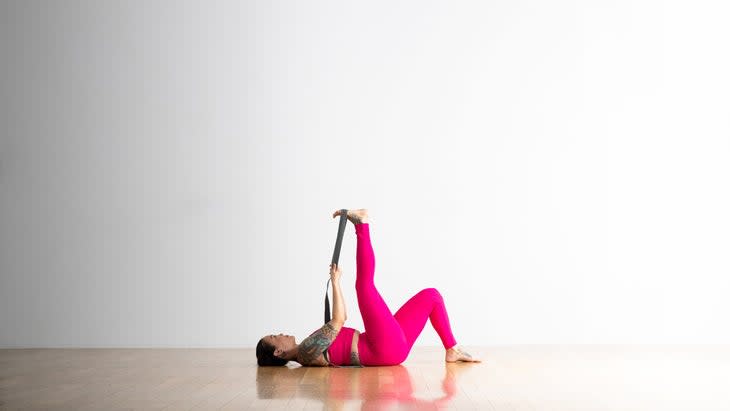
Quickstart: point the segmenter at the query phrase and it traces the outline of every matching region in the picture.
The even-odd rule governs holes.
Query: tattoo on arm
[[[303,340],[299,345],[298,363],[299,362],[304,365],[314,364],[319,356],[330,346],[337,336],[339,332],[339,329],[334,327],[331,323],[326,323],[319,329]]]

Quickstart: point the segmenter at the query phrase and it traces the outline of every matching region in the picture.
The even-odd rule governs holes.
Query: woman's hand
[[[332,282],[338,282],[339,280],[341,275],[341,271],[338,265],[334,263],[330,264],[330,274]]]

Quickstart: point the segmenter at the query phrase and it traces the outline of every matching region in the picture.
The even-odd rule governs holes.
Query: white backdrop
[[[730,63],[728,5],[722,2],[631,1],[375,2],[96,2],[1,3],[2,97],[0,155],[0,347],[111,346],[253,347],[262,334],[284,332],[302,338],[321,325],[324,291],[338,223],[330,215],[337,208],[369,208],[376,261],[376,283],[394,311],[420,288],[437,287],[444,296],[457,340],[465,346],[558,343],[729,343],[730,245]],[[349,223],[340,261],[350,326],[363,330],[354,291],[355,235]],[[416,345],[439,345],[436,334],[428,324]]]

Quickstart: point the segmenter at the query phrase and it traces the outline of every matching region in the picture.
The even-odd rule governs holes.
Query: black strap
[[[329,279],[328,278],[326,289],[325,301],[324,314],[324,318],[325,324],[329,322],[331,320],[330,307],[328,296],[329,285],[331,280]]]
[[[340,219],[339,224],[338,230],[332,261],[333,264],[338,264],[341,247],[347,221],[347,209],[341,209]],[[328,279],[326,288],[324,316],[325,324],[331,320],[330,307],[328,295],[329,286],[332,279]]]

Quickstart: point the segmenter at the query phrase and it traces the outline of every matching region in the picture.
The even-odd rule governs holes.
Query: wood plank
[[[399,366],[354,368],[301,367],[294,363],[284,367],[256,367],[254,349],[0,349],[0,409],[97,410],[101,409],[184,410],[277,409],[295,410],[330,409],[472,409],[496,411],[505,410],[608,410],[641,409],[682,410],[690,409],[730,410],[730,346],[597,346],[496,346],[470,350],[487,360],[480,364],[447,364],[443,362],[443,350],[437,347],[415,347],[406,362]]]

